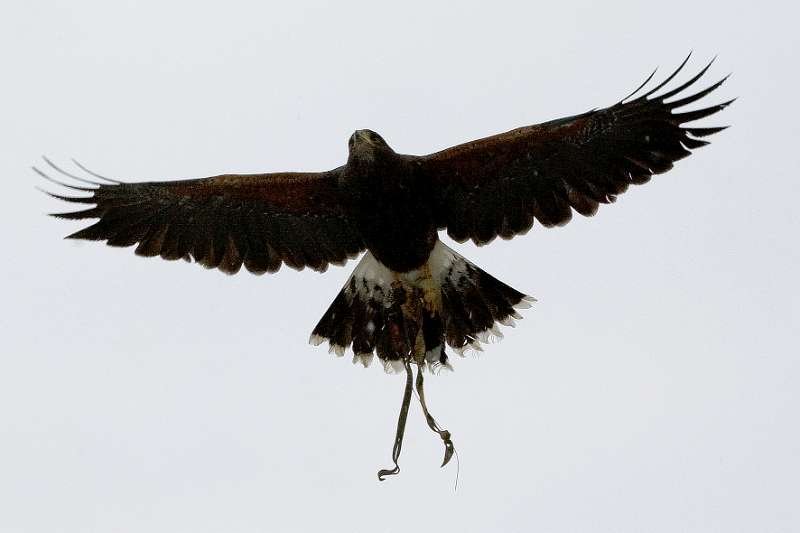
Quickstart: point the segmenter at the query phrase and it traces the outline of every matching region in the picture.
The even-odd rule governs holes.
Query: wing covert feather
[[[704,118],[725,108],[731,101],[689,112],[675,113],[676,109],[693,103],[719,87],[726,78],[697,93],[668,102],[693,84],[707,71],[711,63],[684,84],[659,96],[653,96],[682,71],[689,57],[663,82],[645,94],[632,98],[650,81],[651,77],[629,97],[610,107],[515,130],[449,148],[418,159],[422,173],[431,180],[438,226],[460,243],[470,238],[479,245],[488,243],[498,235],[506,239],[529,231],[535,219],[545,227],[565,224],[571,220],[573,209],[584,216],[594,215],[600,204],[612,202],[632,184],[646,183],[654,175],[672,169],[673,163],[708,143],[700,138],[719,132],[724,128],[683,127],[683,124]]]
[[[130,183],[114,181],[110,183],[88,182],[91,187],[78,187],[55,182],[91,196],[71,196],[51,195],[66,201],[95,205],[85,210],[53,215],[65,219],[98,218],[97,222],[68,236],[75,239],[103,240],[112,246],[137,246],[135,252],[142,256],[160,256],[166,260],[192,259],[208,268],[217,268],[229,274],[237,272],[242,266],[254,273],[275,272],[284,263],[296,269],[307,267],[323,272],[329,264],[341,264],[364,250],[363,239],[352,223],[341,201],[337,170],[321,173],[283,173],[243,175],[229,174],[199,179]],[[67,173],[46,160],[54,169],[75,179],[87,181]],[[54,181],[37,169],[42,176]]]

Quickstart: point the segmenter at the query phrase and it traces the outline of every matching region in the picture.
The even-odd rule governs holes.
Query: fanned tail
[[[461,355],[468,347],[480,351],[482,344],[503,337],[497,325],[513,326],[515,320],[522,318],[516,310],[530,307],[535,300],[491,276],[442,243],[437,241],[426,264],[418,270],[403,273],[393,272],[379,262],[369,253],[365,254],[344,286],[312,332],[310,342],[316,346],[328,340],[331,352],[342,357],[349,346],[355,352],[353,361],[368,366],[376,353],[388,372],[403,372],[403,360],[413,354],[417,335],[421,331],[425,348],[425,362],[430,368],[451,367],[444,346],[448,345]]]

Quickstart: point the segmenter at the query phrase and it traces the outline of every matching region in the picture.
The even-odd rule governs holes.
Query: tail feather
[[[513,320],[521,318],[514,308],[525,306],[532,298],[512,288],[467,261],[464,276],[457,277],[447,276],[442,286],[443,314],[446,318],[446,343],[459,352],[469,347],[479,350],[481,345],[493,337],[503,337],[496,324],[513,325]]]
[[[382,265],[369,252],[364,256],[342,289],[312,332],[310,343],[318,345],[327,340],[330,344],[330,351],[340,356],[352,345],[354,360],[368,366],[376,353],[387,371],[402,370],[402,359],[413,355],[419,333],[424,343],[426,364],[432,369],[442,367],[451,368],[445,350],[445,343],[460,354],[466,349],[481,350],[481,344],[502,337],[497,324],[513,326],[514,320],[521,318],[516,309],[528,308],[534,299],[512,288],[483,271],[443,244],[437,242],[426,265],[418,270],[402,273],[394,272]]]

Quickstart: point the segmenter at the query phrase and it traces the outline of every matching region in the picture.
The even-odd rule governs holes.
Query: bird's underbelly
[[[365,240],[366,247],[380,263],[395,272],[409,272],[420,268],[427,262],[438,238],[432,219],[425,209],[420,209],[420,206],[402,202],[392,205],[374,205],[368,209],[363,209],[359,221],[359,229]]]
[[[387,233],[367,240],[367,248],[377,260],[389,269],[395,272],[402,273],[417,270],[426,264],[437,238],[435,231],[426,233],[397,233],[393,234]]]

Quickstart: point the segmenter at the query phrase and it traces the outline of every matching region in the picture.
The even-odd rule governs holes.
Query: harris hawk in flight
[[[428,411],[423,390],[423,369],[450,368],[447,346],[458,353],[501,335],[497,325],[513,325],[519,309],[529,307],[533,299],[491,276],[441,242],[437,233],[444,229],[453,240],[486,245],[498,236],[506,240],[526,233],[537,223],[545,228],[567,224],[575,212],[590,217],[633,184],[643,184],[708,143],[705,138],[725,128],[689,125],[724,109],[731,101],[692,110],[683,110],[718,88],[727,77],[697,92],[688,90],[707,72],[711,63],[682,84],[671,83],[687,64],[689,57],[665,80],[643,93],[655,72],[632,94],[612,106],[509,131],[422,156],[396,153],[375,131],[358,129],[350,138],[347,163],[331,171],[312,173],[229,174],[199,179],[131,183],[105,178],[74,162],[88,176],[82,177],[63,171],[45,158],[47,165],[82,185],[60,182],[34,167],[41,176],[73,191],[75,195],[47,193],[69,203],[86,204],[86,209],[53,215],[69,220],[98,219],[66,238],[102,241],[114,247],[136,246],[135,254],[173,260],[184,259],[233,275],[243,267],[254,274],[274,273],[284,264],[295,269],[309,268],[321,272],[364,254],[349,278],[311,334],[311,344],[329,343],[331,351],[341,356],[350,347],[356,361],[367,367],[376,355],[388,372],[405,372],[406,383],[393,451],[394,468],[379,471],[379,479],[399,472],[398,462],[412,390],[416,387],[427,423],[445,442],[444,466],[455,452],[449,431],[440,428]]]

